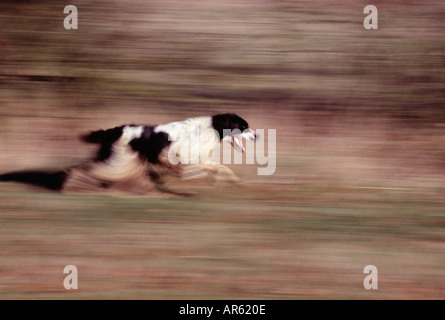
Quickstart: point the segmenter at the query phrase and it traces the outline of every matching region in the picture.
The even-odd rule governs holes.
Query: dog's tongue
[[[234,137],[234,141],[235,143],[242,152],[245,152],[245,148],[243,144],[242,139],[240,139],[236,137]]]

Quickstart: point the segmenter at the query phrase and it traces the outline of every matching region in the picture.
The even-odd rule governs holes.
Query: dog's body
[[[200,171],[219,180],[235,181],[238,179],[230,169],[210,159],[212,151],[217,147],[222,140],[231,140],[233,147],[239,151],[244,152],[243,139],[256,140],[256,135],[248,126],[247,122],[236,114],[219,114],[221,115],[199,117],[153,126],[126,125],[106,130],[99,130],[82,137],[85,142],[99,144],[99,150],[95,158],[87,164],[62,171],[49,173],[41,172],[20,172],[1,175],[0,181],[18,181],[43,186],[49,189],[66,191],[83,190],[107,189],[111,187],[141,193],[157,190],[165,191],[162,186],[161,173],[174,173],[184,178],[184,166],[189,165],[198,167]]]

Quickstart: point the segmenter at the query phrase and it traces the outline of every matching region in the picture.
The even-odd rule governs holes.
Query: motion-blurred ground
[[[54,1],[3,1],[0,17],[0,172],[25,169],[65,168],[89,159],[94,149],[77,141],[79,133],[128,123],[155,124],[222,112],[236,112],[247,119],[253,129],[277,129],[277,169],[273,176],[257,176],[257,165],[234,165],[230,166],[248,185],[241,187],[213,186],[207,182],[185,184],[181,187],[197,194],[192,198],[140,196],[60,195],[17,184],[0,184],[0,299],[18,298],[213,299],[263,298],[268,299],[368,298],[375,299],[445,299],[445,174],[445,41],[445,7],[441,1],[373,1],[379,10],[379,29],[367,31],[363,27],[365,1],[141,1],[79,1],[54,5]],[[79,270],[79,290],[70,292],[63,288],[63,267],[74,264]],[[63,7],[76,4],[79,14],[79,30],[63,29]],[[363,267],[374,264],[378,269],[379,290],[365,291]]]

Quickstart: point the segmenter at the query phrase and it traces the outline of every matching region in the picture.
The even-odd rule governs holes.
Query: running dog
[[[197,117],[155,126],[135,125],[125,125],[105,130],[94,131],[81,137],[83,141],[99,145],[98,151],[94,159],[82,165],[61,171],[52,172],[32,171],[15,172],[0,175],[0,181],[16,181],[44,187],[51,190],[60,191],[69,191],[102,190],[111,188],[140,193],[155,191],[168,192],[163,186],[162,175],[167,174],[174,174],[186,179],[185,167],[191,166],[198,168],[200,172],[215,179],[234,182],[240,180],[229,168],[211,159],[211,152],[220,146],[221,141],[229,141],[235,150],[241,152],[245,152],[244,139],[255,141],[257,136],[244,119],[234,113],[227,113],[210,116]]]

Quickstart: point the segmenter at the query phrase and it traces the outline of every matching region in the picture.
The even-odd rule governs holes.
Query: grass
[[[155,124],[222,112],[236,112],[246,118],[253,129],[277,129],[277,169],[272,176],[257,176],[256,165],[230,166],[248,184],[242,187],[215,186],[206,182],[171,187],[196,193],[191,198],[175,197],[55,194],[15,184],[0,184],[0,299],[250,299],[441,299],[445,298],[444,271],[444,155],[442,151],[445,124],[443,6],[440,1],[402,5],[379,0],[379,30],[363,30],[363,4],[351,0],[333,5],[322,1],[254,1],[244,2],[198,1],[103,1],[101,6],[82,0],[75,1],[80,18],[78,31],[63,29],[63,5],[45,1],[33,2],[4,1],[0,22],[2,55],[0,63],[0,173],[14,170],[67,167],[89,160],[95,148],[78,142],[79,134],[129,123]],[[64,266],[72,264],[79,268],[79,291],[68,291],[63,288]],[[371,263],[379,270],[379,290],[363,289],[363,268]]]
[[[241,198],[236,190],[225,189],[190,198],[175,198],[168,201],[151,197],[129,197],[39,194],[30,191],[2,192],[1,210],[2,214],[1,233],[2,242],[1,259],[2,281],[0,285],[1,298],[19,298],[68,299],[76,298],[123,299],[239,299],[262,298],[267,299],[362,298],[389,299],[442,298],[445,288],[433,280],[442,276],[444,225],[440,223],[442,204],[424,206],[422,202],[405,193],[395,192],[382,201],[378,195],[379,191],[350,189],[341,202],[331,199],[324,202],[315,200],[314,196],[300,196],[295,186],[274,186],[283,197],[281,201],[251,200],[265,195],[273,199],[262,187],[246,187]],[[363,267],[369,264],[375,264],[379,270],[379,290],[372,293],[363,289]],[[77,265],[79,273],[79,291],[69,292],[63,288],[63,267],[70,264]],[[332,194],[320,189],[323,198]]]

